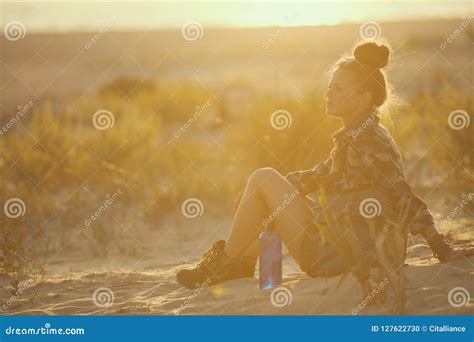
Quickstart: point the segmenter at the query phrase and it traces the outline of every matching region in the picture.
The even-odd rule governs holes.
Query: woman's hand
[[[240,204],[240,202],[244,193],[244,191],[240,191],[242,192],[239,192],[234,201],[234,212],[236,211]]]

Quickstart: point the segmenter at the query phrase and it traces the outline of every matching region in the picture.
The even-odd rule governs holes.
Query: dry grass
[[[180,43],[174,51],[186,65],[201,67],[207,74],[197,73],[203,79],[210,74],[218,83],[218,87],[190,77],[191,71],[183,71],[172,57],[164,61],[167,77],[131,77],[116,69],[113,77],[79,98],[63,95],[61,86],[52,89],[53,95],[45,95],[0,139],[0,191],[3,203],[12,196],[24,199],[28,212],[21,220],[2,217],[1,232],[4,271],[20,270],[31,264],[27,256],[37,259],[34,250],[51,254],[61,251],[75,233],[87,234],[92,246],[85,253],[95,256],[107,249],[109,240],[126,241],[120,248],[132,251],[139,248],[140,234],[158,225],[165,215],[178,212],[183,201],[190,197],[198,197],[205,205],[207,215],[221,215],[229,212],[234,196],[244,185],[249,173],[259,167],[272,166],[284,174],[292,170],[308,168],[326,157],[332,146],[330,135],[341,123],[325,116],[323,100],[324,75],[330,62],[351,45],[357,34],[356,26],[340,26],[342,31],[356,33],[351,36],[340,35],[339,28],[331,28],[321,41],[316,39],[296,64],[285,42],[303,43],[307,36],[302,28],[286,31],[272,49],[263,52],[282,61],[276,72],[270,65],[252,63],[246,73],[230,80],[223,70],[239,69],[237,64],[226,66],[215,64],[207,53],[211,40],[193,52]],[[469,130],[453,131],[447,125],[447,114],[457,108],[472,113],[472,98],[454,70],[439,62],[428,70],[440,70],[437,74],[421,68],[419,76],[402,89],[411,105],[403,106],[387,123],[409,160],[422,162],[413,164],[410,174],[427,167],[443,177],[442,185],[463,193],[472,179],[472,135]],[[419,55],[406,58],[407,65],[399,64],[393,73],[395,83],[402,85],[420,64],[420,56],[429,56],[456,21],[445,21],[440,32],[401,30],[394,22],[387,26],[387,35],[395,37],[399,61],[403,53],[414,51]],[[219,51],[225,60],[243,62],[251,54],[259,55],[259,47],[273,29],[257,30],[258,35],[231,34],[227,45]],[[143,65],[155,65],[164,52],[152,44],[148,36],[131,52]],[[470,52],[465,38],[461,37],[445,55],[460,71]],[[84,220],[97,211],[108,196],[119,189],[124,193],[98,219],[92,230],[84,233]],[[292,114],[292,126],[281,131],[272,128],[269,122],[271,112],[283,108]],[[91,122],[92,115],[102,108],[114,114],[114,127],[102,131],[95,129]],[[106,48],[109,38],[104,34],[103,44],[92,48],[89,57],[104,69],[112,62]],[[64,89],[75,79],[81,94],[87,87],[81,76],[94,72],[81,65],[67,71],[75,71]],[[178,138],[173,134],[192,117],[197,105],[202,106],[209,101],[210,105]],[[4,95],[22,103],[29,97],[12,83]],[[20,69],[21,63],[6,49],[3,58],[13,71]],[[308,85],[302,96],[288,96],[293,83]],[[114,228],[133,227],[128,235],[117,235]],[[55,55],[48,48],[44,53],[53,68]],[[83,42],[87,34],[70,36],[71,42]],[[277,74],[282,77],[258,77],[259,69],[266,74]],[[51,41],[50,49],[63,41],[64,36]],[[18,49],[29,49],[27,42],[18,42]],[[216,31],[205,37],[228,37]],[[320,46],[327,42],[328,52],[323,54]],[[73,53],[66,49],[62,58]],[[316,68],[313,58],[321,62]],[[48,66],[38,64],[39,71]],[[3,120],[11,119],[11,115],[4,115]]]

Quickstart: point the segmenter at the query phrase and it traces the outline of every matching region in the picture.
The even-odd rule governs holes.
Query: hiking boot
[[[248,257],[229,258],[224,252],[225,240],[220,240],[213,243],[212,247],[204,253],[203,258],[193,269],[185,269],[178,272],[176,276],[178,283],[189,289],[194,289],[200,287],[205,287],[217,284],[230,280],[242,278],[250,278],[254,276],[256,260]]]

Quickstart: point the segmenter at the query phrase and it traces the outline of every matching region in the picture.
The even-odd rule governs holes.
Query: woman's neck
[[[369,117],[374,112],[373,108],[372,110],[366,110],[362,111],[362,110],[351,115],[345,116],[342,118],[345,129],[350,128]]]

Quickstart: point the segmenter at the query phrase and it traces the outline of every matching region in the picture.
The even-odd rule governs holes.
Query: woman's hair
[[[360,81],[361,86],[357,91],[368,91],[372,96],[373,106],[379,107],[384,104],[387,99],[389,91],[389,86],[385,74],[382,69],[387,66],[391,52],[390,47],[384,44],[378,44],[374,42],[365,42],[357,44],[352,52],[352,56],[342,58],[335,64],[335,68],[341,68],[352,71]]]

